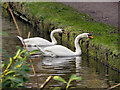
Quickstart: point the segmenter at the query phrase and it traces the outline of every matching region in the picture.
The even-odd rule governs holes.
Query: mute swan
[[[85,37],[94,38],[88,33],[81,33],[83,34],[79,34],[75,39],[75,43],[74,41],[75,45],[75,49],[76,48],[75,52],[74,52],[67,48],[61,45],[56,45],[43,48],[43,49],[37,46],[37,48],[39,48],[42,53],[43,51],[43,55],[46,56],[50,56],[54,57],[59,56],[76,56],[81,55],[81,49],[79,43],[78,43],[81,38],[87,38]]]
[[[53,37],[54,33],[64,33],[64,30],[62,29],[56,29],[52,31],[50,35],[50,37],[52,41],[52,42],[49,41],[45,39],[38,37],[37,37],[26,39],[21,38],[23,37],[17,36],[21,41],[23,45],[23,41],[25,44],[26,45],[31,45],[35,46],[33,45],[45,46],[49,46],[57,44],[57,42],[54,36]]]

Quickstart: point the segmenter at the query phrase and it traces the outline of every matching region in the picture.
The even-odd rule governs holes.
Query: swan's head
[[[86,37],[91,39],[92,38],[93,38],[91,34],[89,33],[83,33],[79,35],[83,38],[85,38]]]
[[[65,31],[62,29],[55,29],[57,30],[53,30],[57,33],[64,33],[65,35]]]
[[[93,38],[91,34],[88,34],[88,36],[91,40]]]

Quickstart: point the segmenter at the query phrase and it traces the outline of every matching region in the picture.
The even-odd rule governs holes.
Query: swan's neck
[[[76,50],[75,51],[75,55],[81,55],[81,50],[80,46],[79,41],[82,37],[81,35],[78,35],[75,40],[75,46]]]
[[[55,32],[56,34],[56,31],[52,31],[50,36],[52,41],[52,44],[57,44],[57,42],[54,36],[53,36]]]

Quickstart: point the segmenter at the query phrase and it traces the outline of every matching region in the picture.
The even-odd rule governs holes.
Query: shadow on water
[[[75,74],[82,77],[82,80],[80,81],[76,81],[72,82],[74,86],[75,86],[78,88],[107,88],[118,83],[120,83],[120,74],[117,72],[113,70],[112,70],[101,63],[88,56],[83,54],[81,57],[60,57],[56,58],[48,57],[37,57],[32,58],[32,60],[34,63],[35,68],[37,75],[38,76],[34,76],[33,73],[30,73],[30,81],[24,85],[28,86],[26,87],[40,87],[41,84],[43,84],[47,77],[51,75],[58,75],[62,77],[67,81],[72,74]],[[18,45],[20,45],[22,48],[22,45],[18,38],[16,37],[18,34],[18,33],[14,24],[12,20],[8,18],[3,17],[2,20],[2,28],[3,32],[7,32],[9,36],[3,36],[2,39],[3,46],[1,47],[4,49],[13,56],[17,49],[14,48]],[[36,34],[33,28],[29,24],[25,24],[25,23],[18,20],[17,21],[18,25],[22,33],[23,37],[23,38],[27,38],[28,31],[29,32],[31,32],[31,36],[29,37],[40,36]],[[51,87],[62,86],[63,84],[53,80],[53,78],[48,84],[46,87]],[[37,83],[36,81],[37,79]]]

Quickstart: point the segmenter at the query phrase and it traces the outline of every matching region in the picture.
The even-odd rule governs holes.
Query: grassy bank
[[[84,32],[88,32],[91,33],[94,38],[93,40],[90,40],[89,54],[93,56],[97,56],[100,60],[103,59],[102,61],[120,70],[119,63],[120,65],[119,59],[113,58],[119,55],[120,57],[120,53],[118,50],[118,31],[116,27],[106,24],[98,22],[95,22],[93,18],[90,16],[86,14],[82,13],[80,13],[72,8],[64,5],[65,4],[54,2],[38,2],[30,3],[32,2],[27,2],[25,3],[14,3],[12,6],[14,10],[20,13],[30,20],[32,23],[34,27],[35,25],[35,24],[39,22],[41,23],[42,19],[44,22],[44,28],[50,24],[53,24],[56,28],[60,27],[64,27],[65,30],[71,31],[69,35],[70,36],[70,40],[68,41],[67,35],[63,35],[62,38],[63,38],[63,42],[67,42],[69,44],[74,45],[74,38],[79,34]],[[83,44],[82,47],[86,47],[86,44]],[[86,51],[86,48],[81,48],[85,50],[82,51]],[[48,23],[45,25],[46,21]],[[41,26],[40,27],[41,29]]]
[[[79,12],[75,10],[70,7],[64,5],[60,3],[53,3],[47,2],[49,3],[42,3],[38,2],[36,3],[26,3],[22,4],[28,9],[29,13],[28,16],[30,13],[33,17],[37,17],[39,19],[43,18],[44,20],[44,21],[48,22],[48,21],[55,24],[59,24],[59,27],[63,27],[67,26],[66,30],[70,30],[79,34],[80,33],[84,32],[88,32],[92,34],[94,38],[94,40],[90,41],[96,45],[100,45],[110,50],[116,52],[114,53],[118,53],[118,31],[116,27],[107,24],[95,22],[92,17],[86,14],[82,13],[77,13]]]

